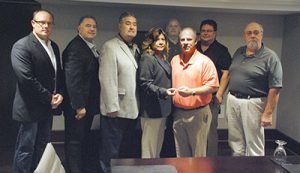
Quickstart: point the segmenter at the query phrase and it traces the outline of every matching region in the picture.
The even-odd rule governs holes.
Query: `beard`
[[[247,48],[250,49],[254,50],[258,50],[259,46],[259,44],[257,40],[251,40],[247,42]]]

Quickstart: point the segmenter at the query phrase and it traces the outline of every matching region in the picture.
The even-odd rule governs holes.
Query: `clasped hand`
[[[57,108],[62,102],[63,100],[63,96],[60,94],[53,94],[52,97],[51,101],[51,105],[53,109]]]

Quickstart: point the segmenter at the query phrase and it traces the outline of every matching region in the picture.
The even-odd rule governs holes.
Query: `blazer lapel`
[[[83,48],[87,50],[88,50],[89,54],[89,57],[93,57],[98,58],[96,57],[95,56],[91,49],[88,45],[83,39],[84,38],[81,38],[78,34],[76,38],[76,39],[80,40],[81,43]],[[97,53],[99,54],[98,50]]]
[[[135,53],[135,57],[134,57],[137,63],[139,62],[140,55],[140,51],[137,45],[135,43],[133,46],[133,49]]]
[[[129,48],[124,42],[119,39],[121,38],[118,38],[118,41],[122,50],[126,53],[128,58],[130,59],[133,64],[135,68],[138,68],[137,62],[134,56],[131,52]],[[136,48],[133,49],[136,50]]]
[[[168,61],[164,61],[160,58],[156,57],[156,59],[162,68],[166,71],[168,75],[171,75],[171,71],[169,62]]]
[[[33,42],[35,45],[38,51],[41,51],[39,52],[43,55],[41,57],[48,63],[51,68],[54,74],[55,72],[55,70],[48,54],[45,49],[39,41],[34,35],[33,32],[31,35]]]

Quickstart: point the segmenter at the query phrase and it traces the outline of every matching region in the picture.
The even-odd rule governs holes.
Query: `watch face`
[[[193,89],[192,94],[193,97],[194,95],[195,97],[196,93]]]

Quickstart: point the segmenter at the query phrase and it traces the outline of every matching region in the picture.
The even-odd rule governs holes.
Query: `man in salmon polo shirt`
[[[174,121],[173,125],[177,157],[201,157],[206,156],[207,138],[210,127],[212,117],[210,107],[209,109],[209,104],[212,98],[212,93],[217,91],[219,85],[217,71],[212,61],[206,56],[197,51],[196,46],[196,33],[194,29],[188,27],[183,29],[180,33],[180,42],[182,50],[181,54],[174,56],[171,62],[172,70],[172,87],[177,89],[176,95],[173,98],[175,108],[173,116],[174,116]]]

